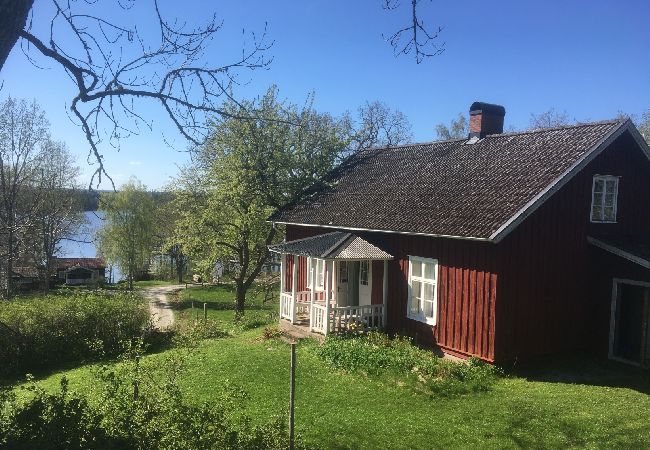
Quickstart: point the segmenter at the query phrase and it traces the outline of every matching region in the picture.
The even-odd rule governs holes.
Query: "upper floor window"
[[[432,259],[410,256],[409,259],[409,296],[407,316],[412,319],[421,321],[431,325],[435,325],[437,318],[437,281],[438,263],[436,259]]]
[[[591,222],[616,222],[617,202],[618,187],[619,177],[608,175],[597,175],[593,177],[592,195]]]

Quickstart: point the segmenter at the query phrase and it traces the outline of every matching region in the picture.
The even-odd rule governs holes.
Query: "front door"
[[[372,266],[371,261],[366,261],[359,262],[359,283],[358,287],[359,297],[359,305],[371,305],[372,275]]]
[[[612,354],[615,358],[647,366],[650,364],[650,288],[642,285],[618,283],[616,291],[615,306],[613,311],[614,315],[611,349]]]

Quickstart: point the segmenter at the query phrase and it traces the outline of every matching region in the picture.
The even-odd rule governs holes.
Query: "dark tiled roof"
[[[352,259],[350,260],[362,259],[385,260],[394,258],[389,254],[358,236],[351,233],[339,232],[332,232],[309,238],[300,239],[268,247],[271,251],[279,253],[285,253],[327,259]]]
[[[588,241],[595,246],[632,261],[645,267],[650,269],[650,237],[611,236],[605,237],[588,237]]]
[[[623,121],[609,121],[525,132],[491,135],[471,145],[464,139],[367,150],[355,155],[333,174],[331,186],[300,203],[277,212],[269,219],[277,222],[387,231],[488,239],[531,201],[584,157],[596,146],[622,125]]]
[[[105,261],[101,258],[57,258],[55,263],[57,270],[66,270],[75,267],[80,267],[90,269],[104,269],[106,265]]]

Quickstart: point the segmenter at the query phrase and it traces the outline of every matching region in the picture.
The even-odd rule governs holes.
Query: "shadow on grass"
[[[645,394],[650,394],[650,371],[645,369],[593,356],[582,355],[574,357],[554,357],[527,363],[522,363],[506,368],[506,373],[532,381],[555,383],[573,384],[632,389]]]
[[[4,373],[0,374],[0,387],[8,387],[25,382],[27,374],[31,374],[36,381],[47,378],[59,372],[65,372],[85,366],[96,364],[112,364],[119,360],[120,355],[112,354],[109,356],[86,357],[75,360],[62,361],[58,363],[47,366],[23,367],[13,369]],[[163,331],[156,330],[147,337],[146,355],[161,353],[174,347],[173,339],[176,334],[175,330]]]

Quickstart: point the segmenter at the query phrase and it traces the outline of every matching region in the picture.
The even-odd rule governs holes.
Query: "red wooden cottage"
[[[271,249],[283,255],[280,317],[324,334],[351,327],[379,327],[414,337],[419,343],[431,345],[453,355],[502,362],[551,354],[588,351],[639,365],[650,365],[650,149],[630,120],[618,120],[503,134],[504,107],[476,102],[470,107],[470,138],[366,150],[350,158],[334,174],[329,187],[301,203],[283,209],[270,218],[273,222],[286,225],[286,242]]]

